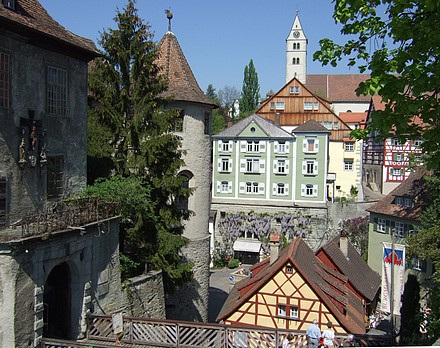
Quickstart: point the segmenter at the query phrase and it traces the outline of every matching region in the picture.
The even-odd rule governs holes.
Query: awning
[[[233,249],[235,251],[239,251],[250,252],[259,253],[261,248],[261,244],[258,240],[254,240],[246,239],[245,240],[241,239],[242,240],[237,240],[234,242]]]

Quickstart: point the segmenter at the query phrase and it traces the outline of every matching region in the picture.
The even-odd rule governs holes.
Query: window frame
[[[353,171],[354,169],[354,163],[353,159],[344,159],[344,171]]]
[[[57,199],[61,198],[64,194],[65,187],[64,178],[65,174],[64,161],[64,156],[47,156],[47,162],[46,195],[47,199]],[[52,180],[50,175],[54,175],[54,179]]]
[[[277,101],[275,104],[275,110],[282,111],[286,110],[285,109],[285,102],[283,101]]]
[[[47,66],[46,83],[46,109],[48,116],[57,117],[66,117],[69,115],[68,100],[68,71],[64,69],[51,65]]]
[[[403,238],[405,237],[405,223],[399,221],[395,221],[394,226],[394,234],[396,237]]]
[[[16,0],[3,0],[2,3],[4,6],[4,7],[15,11],[16,9]]]
[[[0,108],[9,109],[11,104],[11,56],[8,52],[0,51]]]
[[[354,152],[354,142],[344,142],[344,151],[349,152]]]
[[[305,101],[304,104],[304,111],[313,111],[313,102]]]
[[[387,220],[383,218],[377,218],[376,231],[382,233],[387,233]]]
[[[8,182],[6,177],[0,175],[0,222],[0,226],[3,226],[7,224],[7,217],[8,197]]]

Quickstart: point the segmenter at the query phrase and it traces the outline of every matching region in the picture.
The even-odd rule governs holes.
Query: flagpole
[[[390,305],[391,318],[390,316],[391,322],[391,341],[393,346],[395,344],[394,339],[395,339],[394,334],[394,273],[395,251],[395,247],[394,240],[395,228],[392,228],[391,231],[392,256],[391,259],[391,279],[390,290],[391,296],[390,295],[391,300]]]

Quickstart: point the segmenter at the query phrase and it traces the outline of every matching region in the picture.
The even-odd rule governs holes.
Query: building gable
[[[278,124],[286,129],[289,127],[294,128],[312,119],[324,126],[331,131],[330,140],[336,140],[341,141],[345,138],[349,138],[351,130],[349,126],[330,109],[330,104],[324,99],[319,97],[313,93],[303,84],[298,79],[293,78],[276,93],[264,101],[256,112],[256,114]]]

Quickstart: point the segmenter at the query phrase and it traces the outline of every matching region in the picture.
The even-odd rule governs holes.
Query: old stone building
[[[0,280],[0,347],[33,347],[38,345],[42,336],[75,339],[84,335],[86,312],[107,313],[119,309],[123,302],[120,283],[118,249],[118,220],[112,211],[98,202],[65,200],[86,186],[87,75],[87,63],[99,54],[93,43],[68,31],[50,17],[37,0],[3,0],[0,4]]]
[[[183,158],[185,165],[181,169],[179,175],[183,175],[186,179],[186,184],[195,190],[186,202],[181,202],[195,214],[185,224],[184,236],[190,240],[183,253],[184,258],[193,263],[193,280],[167,299],[167,318],[194,321],[208,321],[208,313],[209,270],[210,246],[209,224],[211,175],[210,171],[211,161],[211,112],[215,105],[201,90],[182,51],[177,39],[169,26],[168,31],[159,43],[159,58],[157,63],[168,82],[168,89],[165,95],[174,101],[168,107],[181,109],[181,122],[175,126],[175,130],[182,139],[182,148],[187,152]],[[172,14],[168,12],[168,17],[171,23]]]

